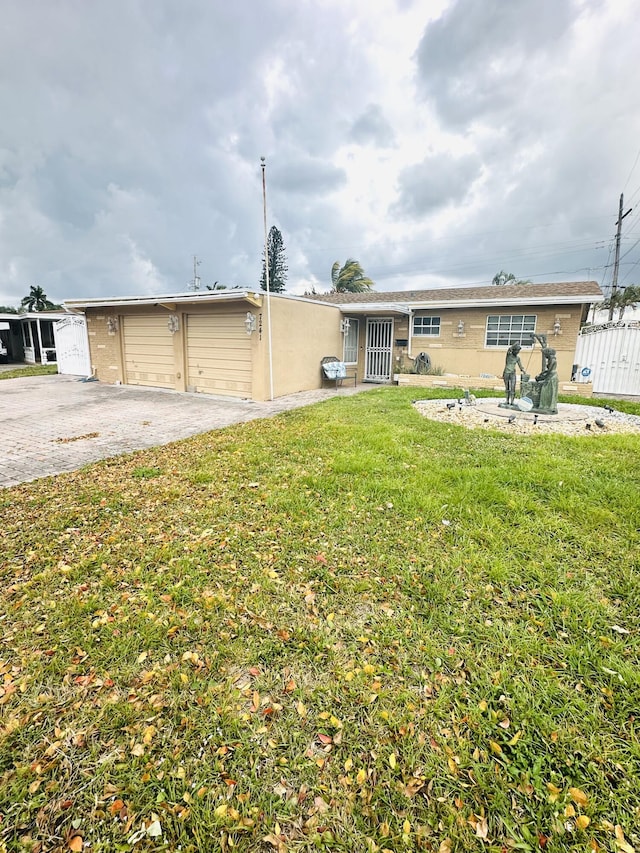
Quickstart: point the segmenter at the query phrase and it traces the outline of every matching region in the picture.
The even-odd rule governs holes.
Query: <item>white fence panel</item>
[[[640,326],[621,323],[607,324],[602,327],[586,327],[578,337],[574,363],[578,365],[576,376],[577,382],[593,382],[593,391],[597,393],[628,395],[640,395]]]
[[[59,373],[72,375],[87,376],[91,375],[91,366],[86,322],[85,318],[77,315],[71,315],[56,322],[53,326],[56,349],[56,357]]]

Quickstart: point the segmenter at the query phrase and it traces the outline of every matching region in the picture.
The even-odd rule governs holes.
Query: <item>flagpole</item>
[[[266,292],[267,326],[269,369],[270,400],[274,400],[273,383],[272,342],[271,325],[270,298],[269,260],[268,249],[267,214],[266,198],[265,157],[261,157],[263,200],[264,230],[265,256],[265,276]]]

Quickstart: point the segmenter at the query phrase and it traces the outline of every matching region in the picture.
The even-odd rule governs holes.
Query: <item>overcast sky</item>
[[[328,290],[332,263],[354,256],[381,290],[488,283],[500,268],[537,282],[584,279],[610,282],[619,193],[634,212],[624,220],[620,283],[640,283],[640,75],[638,69],[640,17],[632,0],[241,0],[3,0],[0,39],[0,304],[16,305],[34,283],[55,299],[187,291],[196,254],[202,283],[258,287],[264,238],[260,156],[266,156],[268,223],[281,229],[289,265],[288,291]]]

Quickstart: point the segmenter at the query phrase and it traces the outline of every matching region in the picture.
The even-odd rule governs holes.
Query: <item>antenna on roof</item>
[[[194,291],[200,291],[200,282],[201,280],[197,273],[197,268],[201,263],[201,261],[197,259],[197,255],[193,255],[193,279],[189,283],[189,290]]]

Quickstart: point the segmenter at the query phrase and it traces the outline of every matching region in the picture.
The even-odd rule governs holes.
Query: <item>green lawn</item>
[[[90,466],[83,471],[0,491],[0,850],[339,851],[640,851],[640,681],[639,652],[640,436],[522,437],[460,428],[424,419],[411,407],[412,398],[434,396],[414,388],[389,388],[349,397]]]
[[[0,380],[7,379],[17,378],[25,376],[35,376],[57,374],[57,365],[29,365],[17,366],[13,369],[4,371],[0,371]]]

